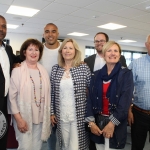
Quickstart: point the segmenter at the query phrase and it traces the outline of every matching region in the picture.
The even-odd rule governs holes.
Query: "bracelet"
[[[90,122],[88,125],[89,128],[91,128],[93,124],[96,124],[94,122]]]

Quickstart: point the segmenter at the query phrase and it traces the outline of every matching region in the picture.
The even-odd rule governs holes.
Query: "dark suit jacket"
[[[91,71],[91,72],[95,72],[93,71],[95,62],[96,54],[94,54],[90,56],[89,57],[84,59],[84,61],[89,67]],[[127,67],[125,58],[122,54],[120,58],[120,64],[121,62],[122,66]]]

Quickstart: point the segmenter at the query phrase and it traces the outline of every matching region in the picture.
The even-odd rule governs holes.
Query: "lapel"
[[[94,67],[96,56],[96,54],[94,54],[91,59],[91,69],[93,73],[94,71]]]

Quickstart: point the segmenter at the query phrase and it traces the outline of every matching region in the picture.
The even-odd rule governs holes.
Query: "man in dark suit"
[[[109,41],[109,38],[107,34],[102,32],[98,32],[95,36],[94,38],[95,48],[97,52],[97,54],[94,54],[90,56],[89,57],[84,59],[84,61],[89,67],[91,71],[92,72],[93,72],[100,69],[105,65],[105,61],[103,57],[102,50],[104,44]],[[125,57],[121,55],[120,60],[120,61],[122,65],[122,66],[127,67]],[[89,150],[96,150],[95,144],[94,142],[90,140],[90,143]]]
[[[87,64],[89,67],[91,71],[92,72],[93,72],[100,69],[104,66],[105,62],[103,58],[102,49],[104,44],[109,41],[109,38],[107,34],[102,32],[99,32],[95,35],[94,40],[95,48],[97,52],[97,54],[92,55],[87,58],[84,59],[84,62],[87,63]],[[127,67],[125,57],[121,55],[120,60],[120,61],[122,65],[122,66]]]
[[[10,76],[11,71],[14,61],[16,61],[16,57],[13,53],[11,46],[4,44],[3,39],[5,38],[7,30],[7,25],[6,21],[4,17],[0,15],[0,150],[6,150],[7,138],[8,131],[7,108],[7,95],[9,86]]]

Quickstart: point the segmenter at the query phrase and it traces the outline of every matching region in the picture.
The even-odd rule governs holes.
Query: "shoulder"
[[[56,65],[52,66],[52,70],[54,70],[58,68],[60,66],[58,64],[54,64]]]
[[[121,67],[120,71],[119,72],[118,78],[121,78],[119,79],[124,78],[122,79],[128,78],[132,76],[132,70],[125,67]]]
[[[89,66],[85,63],[81,63],[77,68],[83,69],[87,71],[87,70],[91,71],[90,70]]]
[[[85,62],[95,58],[96,56],[96,54],[94,54],[84,59]]]
[[[19,73],[21,69],[21,67],[15,67],[17,68],[13,68],[11,75],[11,76],[15,76],[15,77],[19,76]]]

